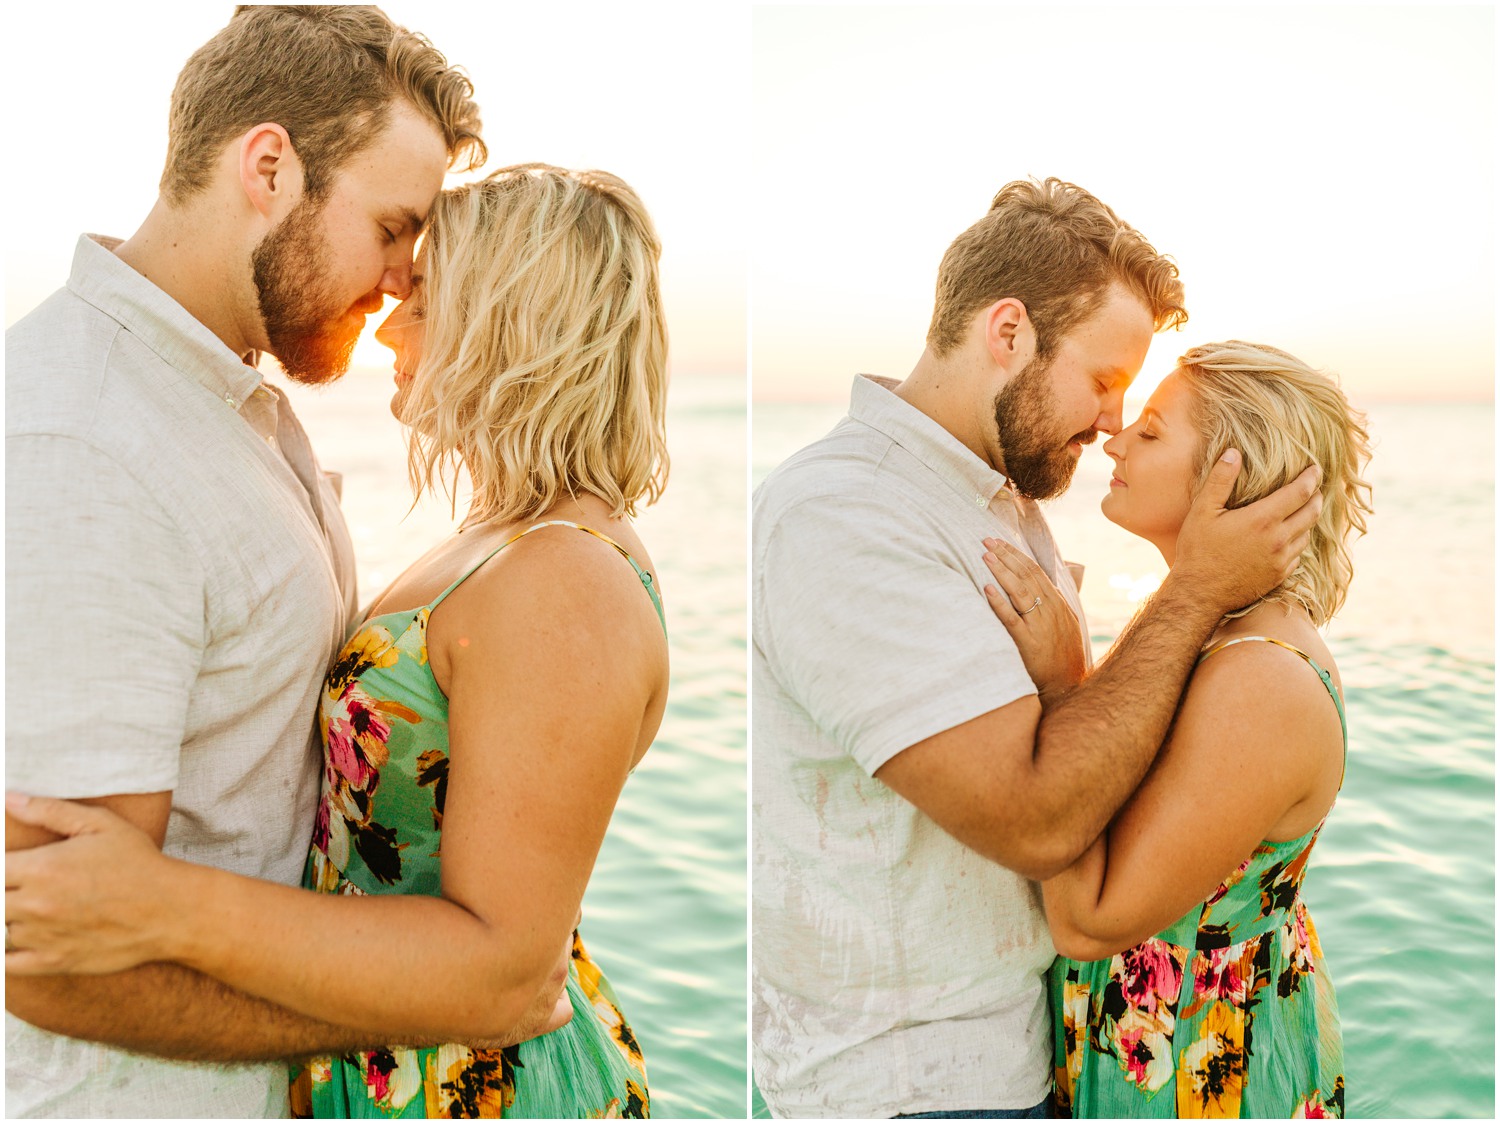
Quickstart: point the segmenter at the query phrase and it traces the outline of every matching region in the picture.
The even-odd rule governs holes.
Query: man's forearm
[[[1123,632],[1105,661],[1068,694],[1045,707],[1036,732],[1033,774],[1036,782],[1038,822],[1057,838],[1059,869],[1073,862],[1096,838],[1142,780],[1168,734],[1187,680],[1203,645],[1221,619],[1217,610],[1169,580]]]
[[[209,1062],[270,1061],[373,1048],[387,1043],[372,1042],[370,1034],[312,1019],[231,989],[212,979],[175,964],[155,963],[113,975],[26,977],[6,976],[6,1008],[16,1017],[51,1032],[170,1059]]]

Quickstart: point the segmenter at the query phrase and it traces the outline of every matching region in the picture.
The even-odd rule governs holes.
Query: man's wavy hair
[[[460,171],[480,166],[487,157],[471,82],[421,35],[397,26],[374,6],[240,6],[220,32],[192,55],[180,73],[171,98],[168,153],[159,189],[170,204],[180,205],[207,187],[224,146],[258,123],[273,122],[284,126],[303,168],[305,195],[316,202],[326,194],[338,169],[380,137],[397,98],[405,100],[442,133],[452,165],[464,160]]]
[[[1232,340],[1195,347],[1178,359],[1178,370],[1189,388],[1193,421],[1204,442],[1194,494],[1202,487],[1217,460],[1229,447],[1241,450],[1242,467],[1226,506],[1237,508],[1256,501],[1296,478],[1311,462],[1320,465],[1323,506],[1307,548],[1290,577],[1260,600],[1226,616],[1241,617],[1263,601],[1302,605],[1317,626],[1322,626],[1342,608],[1353,573],[1349,541],[1367,531],[1367,517],[1372,513],[1370,484],[1361,476],[1371,452],[1366,415],[1352,407],[1335,381],[1288,353],[1268,346]]]
[[[976,312],[1006,297],[1018,300],[1025,306],[1036,337],[1037,360],[1045,363],[1071,331],[1098,311],[1116,281],[1136,295],[1151,313],[1156,331],[1181,325],[1188,319],[1177,267],[1087,190],[1054,177],[1043,181],[1019,180],[1006,184],[994,198],[988,213],[954,240],[943,257],[938,274],[935,305],[927,341],[935,356],[945,356],[962,341]]]
[[[643,203],[623,180],[602,171],[573,171],[534,162],[501,169],[482,180],[443,192],[435,203],[423,253],[423,351],[400,416],[409,426],[409,472],[417,495],[441,485],[455,501],[459,470],[466,472],[474,492],[469,521],[510,522],[533,518],[568,495],[590,492],[608,501],[615,516],[634,516],[640,501],[655,502],[665,485],[669,464],[665,438],[667,335],[658,281],[659,240]]]

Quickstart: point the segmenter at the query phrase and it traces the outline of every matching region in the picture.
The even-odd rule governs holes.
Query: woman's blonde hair
[[[1320,466],[1323,507],[1307,548],[1291,576],[1259,601],[1226,616],[1238,618],[1265,601],[1302,605],[1318,627],[1330,620],[1342,606],[1352,577],[1350,536],[1366,533],[1371,487],[1360,475],[1371,454],[1365,415],[1351,406],[1334,380],[1287,353],[1271,347],[1234,340],[1194,348],[1178,359],[1178,369],[1191,389],[1194,420],[1204,441],[1203,458],[1194,492],[1203,485],[1216,461],[1229,448],[1239,449],[1244,461],[1227,505],[1232,508],[1252,503],[1292,480],[1314,461]]]
[[[409,472],[418,495],[441,482],[453,497],[459,467],[466,471],[475,492],[469,520],[507,522],[532,518],[567,496],[587,491],[608,501],[615,516],[634,515],[639,501],[658,500],[669,472],[665,430],[667,336],[658,283],[659,240],[642,202],[621,179],[601,171],[571,171],[535,162],[504,168],[478,182],[443,192],[435,204],[425,246],[425,342],[401,419],[410,425]]]

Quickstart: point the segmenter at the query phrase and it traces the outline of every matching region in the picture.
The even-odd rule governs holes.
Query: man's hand
[[[1230,449],[1215,465],[1183,523],[1169,580],[1192,592],[1192,597],[1222,613],[1241,608],[1274,589],[1292,573],[1306,548],[1322,507],[1320,468],[1314,464],[1276,492],[1240,509],[1228,510],[1225,506],[1242,464],[1241,454]]]

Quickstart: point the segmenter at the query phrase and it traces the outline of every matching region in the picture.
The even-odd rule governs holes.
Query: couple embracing
[[[130,239],[81,238],[67,286],[7,333],[7,1116],[646,1116],[645,1064],[607,982],[578,937],[580,902],[617,796],[662,721],[669,675],[660,582],[630,519],[665,483],[666,334],[658,285],[659,240],[639,198],[611,174],[521,164],[443,192],[448,167],[478,167],[486,156],[471,85],[430,43],[369,7],[245,7],[185,65],[172,96],[169,151],[158,204]],[[300,383],[341,377],[366,317],[390,294],[402,301],[376,336],[396,353],[393,413],[407,428],[414,487],[452,487],[461,471],[474,492],[465,521],[357,613],[353,556],[334,477],[322,470],[285,397],[254,368],[267,351]]]
[[[1176,267],[1086,190],[1054,179],[1010,183],[943,257],[926,349],[905,382],[857,376],[847,418],[774,471],[756,492],[753,519],[753,1018],[757,1082],[775,1115],[799,1117],[1290,1116],[1343,1115],[1342,1049],[1333,988],[1299,888],[1311,849],[1342,782],[1347,735],[1338,673],[1318,630],[1341,607],[1351,576],[1348,542],[1368,514],[1363,420],[1330,379],[1276,348],[1233,340],[1189,349],[1128,427],[1121,402],[1157,331],[1187,319]],[[1160,549],[1169,573],[1100,662],[1092,666],[1075,565],[1064,562],[1036,502],[1059,495],[1100,431],[1114,467],[1103,515]]]

